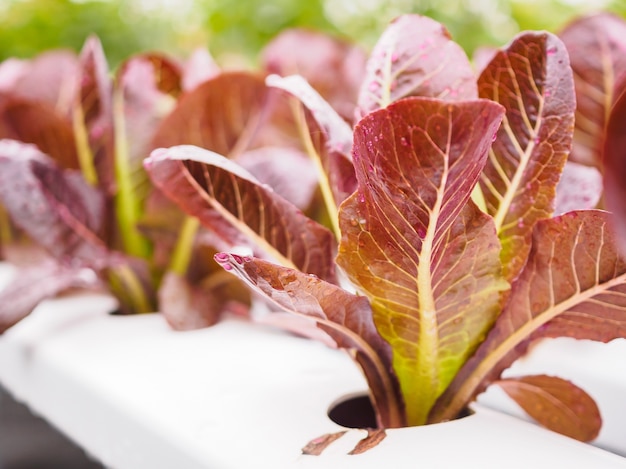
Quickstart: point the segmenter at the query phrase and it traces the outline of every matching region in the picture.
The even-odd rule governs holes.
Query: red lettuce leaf
[[[0,97],[0,139],[6,138],[34,144],[43,152],[47,154],[63,167],[69,169],[79,169],[79,164],[71,121],[58,113],[48,104],[41,102],[31,101],[10,97]]]
[[[296,75],[283,78],[274,75],[267,78],[266,83],[270,86],[276,87],[290,93],[301,101],[311,116],[306,120],[307,113],[299,119],[296,124],[299,128],[301,139],[307,152],[313,161],[317,163],[321,179],[320,183],[330,219],[336,219],[336,207],[356,190],[356,178],[350,152],[352,147],[352,129],[316,91],[301,77]]]
[[[118,229],[125,251],[136,256],[146,258],[150,256],[150,249],[138,228],[144,214],[144,208],[151,189],[148,176],[143,167],[143,161],[152,149],[152,141],[159,125],[175,106],[177,97],[181,92],[181,72],[177,64],[160,55],[152,54],[142,54],[131,58],[122,64],[116,78],[116,85],[113,96],[113,107],[115,126],[115,157],[117,192],[115,200]]]
[[[408,425],[423,424],[431,407],[461,366],[483,339],[500,311],[500,292],[508,287],[500,275],[499,245],[491,218],[478,210],[468,199],[481,173],[493,135],[504,112],[500,105],[486,100],[452,103],[430,98],[407,98],[366,116],[356,127],[353,153],[359,186],[357,192],[343,203],[340,209],[341,242],[337,261],[353,283],[370,298],[377,328],[394,350],[393,364],[406,400]]]
[[[116,76],[116,92],[120,93],[123,100],[123,116],[115,115],[116,120],[123,117],[126,128],[125,136],[129,146],[131,157],[138,158],[147,156],[153,138],[160,123],[175,107],[176,99],[181,93],[181,72],[176,64],[163,56],[151,54],[142,54],[130,58],[121,65]]]
[[[626,76],[626,20],[609,13],[599,13],[581,18],[569,24],[559,35],[568,50],[574,77],[577,104],[573,146],[570,159],[581,164],[600,166],[601,152],[607,120],[612,106],[618,94],[618,85]]]
[[[252,242],[237,228],[230,223],[200,197],[197,196],[197,189],[185,175],[186,170],[184,164],[162,167],[153,172],[150,166],[151,156],[144,161],[144,166],[156,190],[151,193],[146,201],[145,213],[139,224],[139,228],[154,244],[153,261],[166,269],[170,267],[172,250],[176,249],[180,234],[180,228],[190,217],[196,217],[203,222],[197,235],[202,235],[204,244],[209,244],[221,251],[227,251],[238,247],[253,250]],[[170,187],[170,180],[172,188],[166,191],[161,189],[161,184]],[[172,191],[180,194],[174,197]]]
[[[54,110],[62,118],[69,119],[71,115],[72,98],[77,85],[76,76],[78,69],[78,58],[74,53],[68,50],[52,50],[43,53],[31,60],[23,62],[22,66],[14,80],[13,84],[3,90],[12,96],[26,100],[44,103]]]
[[[62,170],[47,156],[39,151],[33,146],[9,140],[1,140],[0,145],[0,200],[16,224],[22,228],[31,238],[58,259],[69,259],[76,265],[103,267],[107,262],[107,247],[97,233],[102,220],[97,216],[102,214],[103,198],[99,190],[87,185],[72,172]]]
[[[196,48],[193,52],[183,67],[182,76],[182,89],[186,92],[190,92],[206,81],[214,78],[221,73],[221,70],[207,49],[203,48]]]
[[[74,266],[50,260],[44,263],[40,263],[26,268],[18,269],[13,280],[0,291],[0,335],[31,313],[34,308],[42,301],[54,297],[71,288],[93,288],[100,285],[94,272],[81,266]]]
[[[180,80],[175,81],[174,77],[167,74],[163,76],[164,61],[158,62],[162,65],[155,65],[158,57],[146,56],[142,55],[131,58],[122,65],[116,79],[116,105],[120,107],[115,109],[116,129],[116,140],[122,140],[124,147],[124,155],[133,167],[133,172],[141,166],[141,162],[149,153],[154,135],[161,121],[171,112],[175,105],[175,96],[180,93]]]
[[[267,76],[266,82],[268,86],[279,88],[291,94],[300,100],[311,113],[321,129],[327,135],[327,144],[330,149],[339,152],[348,156],[352,145],[352,129],[321,95],[302,77],[298,75],[294,75],[283,78],[275,75]]]
[[[28,62],[25,60],[14,58],[8,58],[0,63],[0,93],[10,93],[15,86],[20,80],[21,77],[25,75],[28,67]]]
[[[204,83],[180,98],[176,107],[160,125],[153,142],[152,148],[167,147],[184,144],[195,145],[232,158],[255,146],[254,141],[261,126],[268,117],[270,106],[270,94],[262,76],[245,72],[229,72],[223,73]]]
[[[355,455],[362,454],[370,450],[375,447],[379,444],[386,438],[387,434],[384,428],[378,428],[376,429],[367,429],[367,436],[359,441],[353,450],[352,450],[347,454],[351,455]]]
[[[347,430],[337,432],[333,433],[325,434],[312,440],[305,445],[301,450],[303,455],[317,456],[321,455],[326,448],[335,441],[340,438],[347,433]]]
[[[624,202],[626,198],[626,79],[623,83],[624,90],[613,108],[607,125],[606,138],[604,143],[602,163],[604,167],[603,177],[605,189],[605,197],[607,208],[615,214],[613,221],[613,227],[616,231],[616,241],[621,249],[622,255],[626,256],[626,206]]]
[[[344,153],[330,149],[326,142],[323,133],[318,133],[316,139],[314,135],[314,142],[321,160],[322,165],[325,170],[335,203],[338,206],[352,194],[357,189],[357,181],[354,166],[351,160]]]
[[[254,258],[243,258],[232,254],[220,253],[215,256],[218,263],[279,306],[287,311],[314,319],[320,328],[330,335],[336,342],[339,347],[348,349],[353,357],[360,365],[368,382],[377,411],[381,428],[405,426],[397,385],[391,367],[391,350],[388,344],[380,337],[372,320],[371,308],[368,301],[365,297],[352,294],[338,287],[313,276]]]
[[[244,153],[236,159],[237,163],[252,174],[256,179],[272,188],[275,192],[302,210],[306,210],[311,205],[318,186],[318,179],[316,169],[312,161],[301,152],[295,149],[286,147],[261,147]]]
[[[347,42],[321,33],[300,29],[291,29],[282,32],[265,47],[261,56],[262,65],[268,72],[284,76],[297,74],[302,76],[346,120],[351,121],[354,117],[354,113],[358,92],[365,69],[367,57],[363,50]],[[306,49],[306,54],[301,53]]]
[[[452,101],[472,99],[477,97],[475,76],[469,60],[461,47],[453,41],[447,29],[441,24],[427,17],[416,15],[403,15],[394,20],[385,30],[374,47],[367,64],[367,71],[359,92],[357,112],[361,117],[377,109],[383,108],[393,102],[405,97],[414,96],[434,97]]]
[[[529,415],[543,426],[554,431],[585,442],[595,439],[598,435],[602,425],[602,421],[599,410],[594,400],[583,390],[570,382],[557,377],[542,375],[534,375],[500,380],[496,383]]]
[[[323,168],[333,195],[333,199],[337,207],[352,194],[357,189],[357,183],[354,165],[350,157],[342,152],[331,149],[326,141],[325,136],[322,132],[315,132],[314,127],[310,124],[312,140],[320,159]]]
[[[101,42],[94,35],[87,39],[79,57],[78,87],[73,108],[74,131],[81,165],[86,180],[91,184],[97,184],[104,189],[107,194],[112,195],[115,191],[114,148],[115,143],[114,138],[112,87],[112,81],[109,75],[108,66]]]
[[[201,223],[211,230],[223,234],[224,239],[232,238],[233,233],[243,233],[256,246],[284,265],[294,267],[334,283],[336,279],[334,264],[335,241],[331,232],[307,217],[295,206],[275,193],[271,188],[260,183],[245,170],[232,161],[218,154],[192,146],[179,146],[166,149],[155,150],[145,162],[145,166],[155,185],[189,214],[198,217]]]
[[[477,48],[474,52],[472,56],[472,62],[475,70],[478,76],[480,76],[484,70],[499,51],[499,49],[495,47],[491,46],[483,46]]]
[[[528,287],[519,286],[513,289],[513,296],[505,313],[520,316],[519,307],[513,303],[517,300],[528,307],[528,298],[532,298],[531,314],[535,315],[541,310],[555,317],[536,330],[534,337],[569,337],[607,342],[614,339],[626,337],[626,264],[616,247],[616,238],[610,229],[611,215],[600,211],[580,211],[556,219],[553,223],[540,226],[535,235],[533,252],[520,283],[528,283]],[[541,285],[537,275],[548,280]]]
[[[173,60],[159,53],[143,53],[132,57],[125,61],[119,68],[117,73],[118,77],[123,76],[129,72],[128,68],[134,66],[138,63],[148,64],[151,71],[151,80],[155,83],[158,90],[162,93],[174,97],[178,97],[182,92],[182,88],[183,70],[182,66]],[[141,80],[135,83],[132,78],[127,81],[127,86],[135,85],[136,87],[140,86]],[[136,93],[140,90],[135,89]]]
[[[478,83],[480,97],[497,101],[506,108],[506,115],[494,141],[481,181],[481,186],[489,214],[493,215],[502,245],[502,262],[507,279],[513,280],[523,266],[528,254],[533,226],[538,220],[552,216],[557,183],[571,147],[575,102],[572,73],[568,66],[568,54],[560,39],[549,33],[530,33],[521,34],[504,50],[498,52],[480,76]]]
[[[151,276],[146,263],[110,249],[100,235],[104,210],[104,199],[101,190],[85,183],[78,172],[61,169],[47,156],[33,146],[9,140],[1,140],[0,145],[0,201],[7,210],[14,222],[36,243],[48,252],[62,264],[67,264],[76,269],[83,267],[92,269],[106,282],[109,289],[119,300],[121,311],[125,313],[154,311],[154,295]]]
[[[193,247],[189,262],[183,275],[170,270],[166,272],[159,286],[158,297],[159,310],[163,315],[170,326],[176,330],[191,330],[210,326],[216,323],[228,312],[244,317],[248,317],[251,293],[241,281],[226,272],[215,263],[214,256],[217,251],[209,244],[205,244],[206,238],[203,230],[198,230],[193,241]]]
[[[573,210],[592,209],[597,207],[603,193],[602,173],[596,168],[569,161],[565,165],[556,189],[555,208],[554,214],[559,215]]]
[[[172,329],[177,330],[193,330],[212,326],[220,320],[227,309],[238,309],[243,315],[248,308],[242,304],[235,308],[235,302],[221,291],[225,285],[219,289],[209,283],[208,288],[203,288],[202,283],[194,283],[174,272],[169,271],[164,275],[158,291],[159,309]]]
[[[609,228],[610,215],[602,210],[572,211],[556,218],[538,221],[533,233],[532,247],[526,266],[513,284],[507,304],[487,338],[459,373],[440,401],[431,417],[432,422],[452,417],[490,383],[498,379],[502,371],[524,352],[528,341],[535,338],[564,336],[603,341],[626,336],[626,263],[620,259],[616,249],[614,236]]]

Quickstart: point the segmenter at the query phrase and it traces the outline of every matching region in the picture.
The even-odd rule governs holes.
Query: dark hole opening
[[[370,399],[368,395],[358,395],[342,400],[335,404],[329,409],[328,416],[334,422],[342,426],[349,428],[377,428],[376,414]]]
[[[375,411],[371,401],[368,395],[356,395],[347,397],[332,405],[328,412],[329,418],[334,422],[342,426],[349,428],[369,428],[374,429],[378,428]],[[461,419],[472,415],[473,411],[466,407],[455,419]]]

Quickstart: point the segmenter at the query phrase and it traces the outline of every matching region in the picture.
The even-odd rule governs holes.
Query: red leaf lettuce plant
[[[222,76],[206,51],[197,51],[185,65],[158,54],[141,54],[124,61],[112,79],[100,42],[94,37],[88,40],[79,57],[64,51],[50,51],[28,62],[7,60],[0,68],[0,203],[2,207],[3,251],[20,269],[14,280],[0,293],[0,333],[22,319],[41,301],[71,288],[105,288],[116,296],[122,313],[137,313],[161,310],[174,328],[200,327],[214,322],[223,305],[233,300],[246,304],[248,293],[235,286],[213,262],[212,235],[195,230],[193,221],[184,222],[184,214],[154,191],[143,168],[143,159],[169,128],[164,126],[164,118],[175,111],[183,97],[202,91],[203,87],[219,88],[213,81]],[[14,234],[8,218],[31,240],[18,259]],[[38,249],[46,254],[32,256]]]
[[[600,416],[594,401],[573,383],[548,375],[501,379],[501,373],[538,338],[563,336],[604,341],[626,336],[625,299],[626,265],[616,250],[609,213],[599,210],[575,210],[553,217],[557,184],[571,148],[575,109],[574,82],[565,45],[548,32],[523,32],[495,55],[476,80],[466,56],[441,25],[425,17],[410,15],[398,18],[385,31],[370,56],[355,111],[358,121],[353,129],[301,77],[268,76],[267,83],[297,96],[316,121],[310,132],[301,132],[309,152],[320,170],[320,183],[335,234],[309,217],[234,162],[218,154],[187,145],[156,150],[144,163],[155,185],[206,226],[225,226],[255,242],[255,256],[217,253],[216,261],[282,309],[311,319],[361,365],[381,429],[426,424],[455,419],[488,385],[498,384],[533,417],[550,428],[582,440],[592,440],[600,429]],[[313,138],[322,139],[324,146],[311,145]]]
[[[118,298],[123,313],[159,310],[176,330],[203,327],[217,322],[222,311],[246,311],[250,292],[212,260],[216,251],[246,248],[247,241],[224,222],[202,227],[151,186],[141,163],[153,147],[192,144],[226,155],[303,210],[318,211],[317,178],[313,164],[302,151],[287,96],[265,84],[265,72],[221,71],[205,50],[197,50],[185,64],[158,54],[141,54],[125,61],[110,79],[104,54],[96,37],[88,40],[80,57],[66,51],[50,51],[31,61],[8,60],[0,65],[0,139],[0,249],[9,260],[20,266],[20,272],[0,296],[0,332],[26,316],[39,302],[73,287],[103,286]],[[351,44],[311,32],[289,30],[278,36],[263,52],[263,70],[284,73],[300,70],[339,108],[351,109],[356,101],[356,79],[336,66],[346,56],[352,57],[344,66],[356,75],[365,67],[366,54]],[[295,41],[315,50],[315,61],[305,61],[284,45]],[[31,238],[27,249],[16,250],[16,226]],[[44,260],[32,261],[35,245],[45,252]]]

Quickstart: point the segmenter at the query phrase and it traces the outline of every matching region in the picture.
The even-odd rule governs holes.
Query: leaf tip
[[[145,158],[143,162],[144,168],[149,169],[156,162],[165,160],[167,157],[167,149],[163,148],[158,148],[153,150],[147,158]]]
[[[230,262],[231,260],[231,255],[227,253],[223,252],[221,252],[214,255],[214,260],[222,267],[226,270],[228,271],[232,270],[232,266]]]
[[[281,82],[284,78],[277,74],[270,74],[265,78],[265,82],[266,86],[271,87],[275,87],[280,86]]]
[[[247,256],[243,256],[231,253],[220,252],[214,255],[214,260],[227,271],[233,270],[234,264],[242,265],[247,262],[251,262],[251,257]]]

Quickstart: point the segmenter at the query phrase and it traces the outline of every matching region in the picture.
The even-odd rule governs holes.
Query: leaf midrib
[[[422,245],[418,267],[417,287],[418,291],[418,309],[420,329],[417,347],[417,360],[418,368],[416,372],[417,376],[429,377],[429,380],[419,383],[422,392],[427,392],[426,400],[413,405],[407,404],[407,416],[409,424],[418,425],[425,423],[432,405],[438,396],[438,391],[440,387],[439,348],[439,342],[436,305],[434,295],[431,268],[433,253],[437,232],[438,221],[440,217],[449,174],[449,163],[448,159],[451,142],[451,134],[452,124],[450,121],[446,145],[446,152],[442,155],[444,164],[441,180],[435,203],[432,208],[428,226]]]
[[[525,173],[536,145],[535,140],[536,139],[543,121],[542,116],[544,104],[544,100],[542,96],[539,106],[535,126],[531,129],[531,133],[525,152],[521,147],[518,140],[510,126],[506,115],[504,116],[502,124],[509,138],[520,156],[520,161],[515,173],[509,185],[494,217],[497,233],[501,232],[506,217],[509,213],[512,205]]]
[[[514,382],[516,386],[527,391],[527,392],[539,395],[544,399],[552,404],[556,408],[560,409],[570,420],[580,422],[581,420],[576,412],[562,401],[545,389],[535,384],[517,380],[504,380],[501,382]]]

